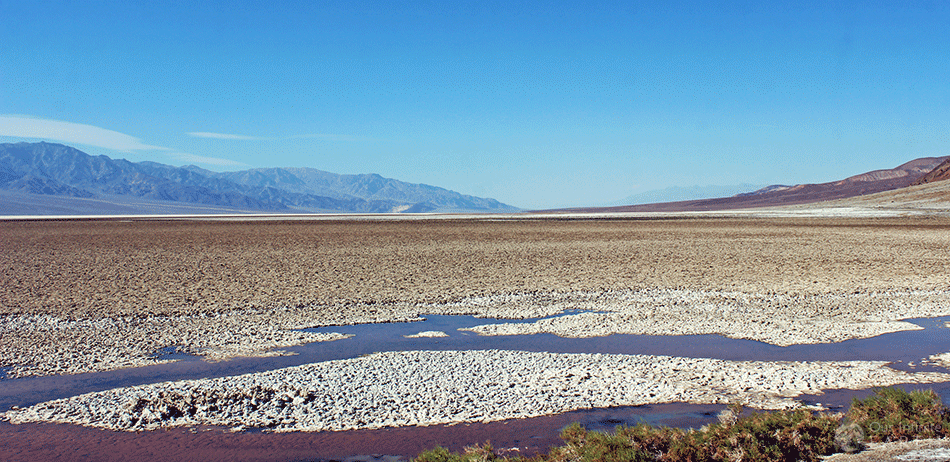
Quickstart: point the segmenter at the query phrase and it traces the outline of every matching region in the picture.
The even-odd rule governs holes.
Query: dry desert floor
[[[671,289],[802,295],[948,289],[950,218],[808,219],[719,219],[683,218],[661,220],[485,219],[275,221],[181,220],[0,222],[0,314],[49,315],[77,319],[123,316],[184,315],[282,307],[307,307],[317,321],[336,321],[347,315],[390,317],[389,303],[445,303],[484,295],[615,290]]]
[[[950,315],[950,217],[880,218],[718,218],[706,217],[630,218],[522,217],[379,219],[259,219],[7,221],[0,223],[0,364],[9,379],[111,370],[163,362],[155,353],[169,346],[210,359],[283,354],[283,347],[345,338],[344,334],[307,332],[301,328],[420,319],[425,314],[463,314],[512,319],[547,318],[525,323],[491,324],[470,329],[480,335],[524,335],[548,332],[564,337],[640,334],[663,335],[714,334],[781,345],[829,343],[919,328],[903,319]],[[574,409],[666,402],[723,403],[738,400],[757,408],[795,407],[794,397],[827,389],[950,381],[946,373],[897,371],[878,361],[754,362],[664,356],[578,355],[493,351],[394,352],[242,376],[177,382],[104,391],[7,411],[3,418],[12,422],[66,422],[128,430],[177,425],[263,426],[278,430],[338,430],[496,420],[556,413]]]

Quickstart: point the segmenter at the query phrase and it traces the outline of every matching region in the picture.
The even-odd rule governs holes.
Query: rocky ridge
[[[948,159],[936,167],[931,171],[914,182],[913,185],[920,185],[950,179],[950,159]]]

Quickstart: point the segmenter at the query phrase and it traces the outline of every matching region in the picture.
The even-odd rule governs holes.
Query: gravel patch
[[[933,461],[937,462],[950,460],[950,448],[936,448],[934,449],[922,449],[914,450],[904,454],[895,457],[895,459],[902,461]]]
[[[312,315],[319,320],[336,318],[340,314],[356,316],[371,314],[375,304],[402,302],[444,304],[488,295],[582,291],[672,289],[732,291],[754,294],[809,294],[884,291],[947,290],[946,269],[950,263],[950,218],[884,219],[737,218],[607,219],[532,219],[528,214],[517,220],[457,219],[392,221],[304,220],[291,221],[205,220],[112,222],[108,221],[0,221],[0,314],[44,314],[73,319],[128,316],[183,315],[236,310],[313,306]]]
[[[240,376],[171,382],[114,389],[46,402],[2,414],[10,423],[59,422],[130,431],[192,425],[222,425],[236,428],[261,427],[277,431],[317,431],[494,421],[545,415],[580,409],[672,402],[711,403],[741,402],[750,407],[765,409],[785,409],[799,406],[794,397],[834,388],[863,388],[904,383],[930,383],[950,380],[950,375],[938,373],[908,373],[886,368],[883,362],[856,361],[838,362],[755,362],[640,355],[560,354],[494,350],[486,351],[420,351],[379,353],[359,358],[324,362]]]
[[[867,443],[867,449],[855,454],[835,454],[822,459],[831,462],[890,462],[905,461],[934,462],[950,460],[950,439],[921,439],[919,440],[890,442],[884,443]]]

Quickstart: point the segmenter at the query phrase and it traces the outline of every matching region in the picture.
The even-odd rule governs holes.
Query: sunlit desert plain
[[[523,215],[457,216],[210,219],[19,220],[0,223],[0,356],[4,446],[35,454],[38,446],[94,439],[125,440],[128,431],[146,432],[124,449],[139,458],[162,446],[164,457],[187,459],[188,445],[252,445],[259,455],[261,441],[284,441],[267,452],[273,459],[331,458],[370,452],[408,456],[435,444],[460,446],[492,440],[524,453],[546,447],[512,435],[517,422],[536,422],[555,438],[561,423],[534,421],[577,411],[622,409],[632,421],[671,404],[712,414],[733,402],[752,409],[835,408],[848,404],[852,391],[890,385],[945,387],[950,380],[940,354],[950,352],[943,317],[950,316],[950,219],[941,216],[891,217],[768,216],[764,214],[637,216]],[[303,449],[280,438],[319,438]],[[154,435],[175,434],[173,444]],[[332,348],[332,354],[305,349]]]

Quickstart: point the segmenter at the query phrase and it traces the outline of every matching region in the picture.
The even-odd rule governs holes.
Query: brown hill
[[[849,177],[839,181],[817,184],[803,184],[792,186],[773,185],[751,193],[721,198],[626,206],[595,208],[581,208],[568,209],[564,211],[591,212],[668,212],[691,211],[712,211],[805,204],[867,195],[911,186],[918,179],[932,171],[938,166],[950,162],[950,156],[921,158],[913,160],[892,169],[877,170]]]
[[[950,159],[948,159],[928,173],[921,177],[912,184],[914,185],[920,185],[950,179]]]
[[[903,188],[868,195],[806,205],[804,208],[814,207],[819,208],[850,207],[871,208],[885,210],[929,212],[927,211],[950,211],[950,181],[934,181],[928,183],[918,184]]]

